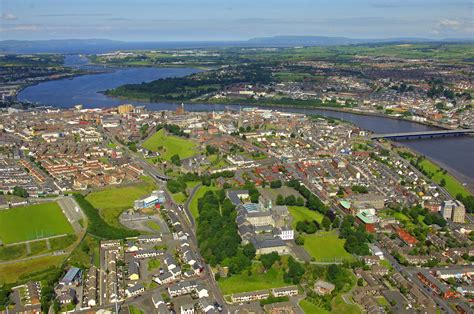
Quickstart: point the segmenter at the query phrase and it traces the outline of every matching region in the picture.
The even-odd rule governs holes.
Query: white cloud
[[[13,21],[18,19],[19,18],[10,12],[5,12],[1,15],[1,19],[4,20]]]
[[[456,20],[444,19],[445,20],[441,20],[438,24],[438,28],[443,29],[450,29],[455,30],[459,29],[459,28],[461,24],[460,22]]]

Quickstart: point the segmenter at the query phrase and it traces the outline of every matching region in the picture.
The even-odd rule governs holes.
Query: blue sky
[[[9,39],[105,38],[132,41],[164,41],[243,40],[258,37],[281,35],[300,35],[341,36],[361,38],[427,37],[432,38],[474,38],[474,0],[291,0],[101,0],[0,0],[0,40]]]

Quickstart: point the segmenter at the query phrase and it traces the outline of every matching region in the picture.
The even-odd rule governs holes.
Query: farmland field
[[[52,202],[28,206],[19,207],[0,211],[0,239],[6,244],[63,234],[72,234],[73,230],[67,219],[64,215],[57,203]]]
[[[190,158],[198,153],[197,146],[193,141],[175,136],[171,136],[166,134],[164,129],[161,129],[145,141],[142,146],[150,151],[159,152],[164,159],[169,160],[174,155],[179,155],[180,159]]]
[[[140,183],[122,187],[118,186],[112,186],[96,192],[90,193],[86,198],[94,207],[98,209],[104,220],[109,224],[113,226],[120,226],[118,218],[123,211],[132,207],[134,202],[134,201],[151,193],[156,187],[156,186],[150,177],[144,177]]]
[[[50,268],[54,266],[59,266],[62,262],[64,260],[64,256],[47,256],[33,259],[9,264],[0,264],[0,285],[3,283],[13,283],[24,278],[29,274],[34,273],[38,273],[42,271]]]

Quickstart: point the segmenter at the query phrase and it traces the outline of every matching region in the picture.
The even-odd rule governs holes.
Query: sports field
[[[47,203],[13,208],[0,211],[0,238],[4,244],[8,244],[63,234],[72,234],[73,230],[67,219],[56,202],[51,203]]]
[[[149,194],[156,189],[156,186],[152,179],[148,177],[143,177],[141,182],[131,185],[121,187],[119,186],[111,186],[99,191],[88,194],[86,200],[90,202],[94,207],[98,209],[102,217],[109,225],[120,226],[118,218],[123,211],[132,207],[135,200],[136,200]]]
[[[311,221],[315,220],[319,223],[321,223],[324,216],[320,213],[316,211],[310,210],[306,207],[302,206],[288,206],[289,211],[291,215],[293,218],[293,228],[295,228],[298,221]]]
[[[345,239],[339,239],[337,234],[334,232],[322,232],[322,231],[315,234],[307,235],[302,236],[305,238],[304,248],[316,261],[327,262],[348,260],[352,260],[355,258],[344,249]]]
[[[169,160],[174,155],[179,155],[180,159],[183,159],[191,157],[197,154],[198,152],[196,143],[188,139],[184,139],[179,137],[167,135],[164,129],[161,129],[145,141],[142,146],[150,151],[159,152],[164,159]]]

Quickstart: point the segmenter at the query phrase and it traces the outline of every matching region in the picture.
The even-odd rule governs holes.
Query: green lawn
[[[338,295],[337,297],[332,300],[332,313],[337,313],[354,314],[358,314],[362,313],[360,307],[354,304],[348,304],[343,301],[342,296]]]
[[[305,299],[304,299],[299,302],[299,305],[302,309],[305,314],[325,314],[330,313],[330,312],[320,307]]]
[[[177,192],[179,193],[172,194],[173,201],[179,204],[184,204],[186,202],[187,198],[182,192]]]
[[[458,180],[448,173],[444,174],[436,164],[427,159],[423,159],[420,164],[427,172],[433,174],[432,180],[439,184],[443,178],[447,184],[443,187],[455,198],[458,194],[462,194],[463,196],[472,195],[467,188],[461,184]]]
[[[151,151],[159,152],[164,159],[169,160],[175,154],[179,155],[180,159],[183,159],[191,157],[197,154],[198,152],[196,143],[191,140],[169,135],[167,135],[164,129],[160,130],[146,140],[142,145],[145,148]],[[162,149],[158,148],[162,147]]]
[[[216,191],[217,189],[216,187],[210,186],[206,186],[202,185],[197,191],[194,195],[189,205],[189,208],[195,220],[199,217],[198,206],[198,199],[203,197],[206,192],[209,191]]]
[[[220,288],[224,295],[259,290],[268,289],[277,287],[281,287],[289,285],[283,281],[283,272],[272,268],[265,273],[259,274],[251,274],[249,277],[246,272],[226,278],[222,278],[217,282]]]
[[[0,239],[6,244],[18,242],[56,235],[63,234],[69,234],[73,233],[73,229],[57,203],[53,202],[2,210],[0,212]]]
[[[46,241],[36,241],[30,243],[30,247],[31,251],[30,255],[38,255],[44,253],[45,253],[48,251]]]
[[[0,246],[0,261],[5,261],[19,259],[26,256],[26,245],[24,244],[17,244],[19,245],[7,246]]]
[[[118,218],[123,211],[132,207],[135,200],[139,199],[149,194],[156,189],[156,186],[152,179],[148,177],[143,177],[141,182],[131,185],[121,187],[119,186],[110,186],[102,190],[88,194],[86,200],[90,202],[94,207],[98,209],[101,215],[108,224],[115,226],[120,226]]]
[[[320,213],[316,211],[310,210],[306,207],[302,206],[288,206],[289,211],[293,218],[293,228],[296,228],[296,225],[298,221],[306,221],[304,220],[311,221],[315,220],[319,223],[321,223],[324,216]]]
[[[160,231],[161,230],[160,226],[155,222],[150,220],[148,221],[147,222],[147,226],[152,229],[156,231]]]
[[[139,308],[135,306],[131,305],[129,305],[129,313],[132,314],[143,314],[146,313]]]
[[[333,261],[352,260],[355,258],[344,249],[345,239],[339,239],[337,234],[334,232],[319,232],[319,233],[308,235],[304,235],[305,242],[304,245],[305,250],[317,261]]]
[[[160,267],[161,265],[161,264],[160,260],[156,259],[153,259],[148,261],[148,267],[147,265],[148,271],[149,271]]]
[[[0,264],[0,286],[3,283],[14,283],[19,280],[26,279],[25,276],[32,273],[37,273],[50,268],[51,267],[60,265],[64,259],[64,256],[45,256],[47,257],[42,257],[15,263],[9,264]]]

